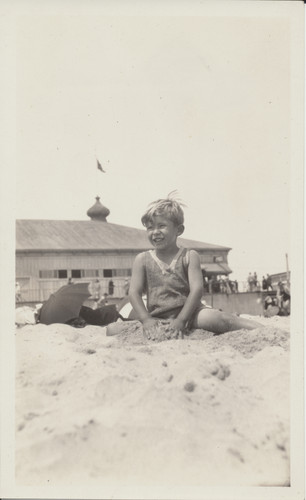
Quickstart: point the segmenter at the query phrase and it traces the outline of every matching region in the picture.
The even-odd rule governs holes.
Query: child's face
[[[176,241],[178,236],[183,233],[183,226],[176,224],[166,216],[162,215],[155,215],[152,219],[146,226],[147,232],[148,237],[151,244],[157,249],[165,249],[170,248],[176,245]]]

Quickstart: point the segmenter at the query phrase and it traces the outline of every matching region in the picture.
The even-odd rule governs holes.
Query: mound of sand
[[[197,330],[184,339],[155,342],[144,340],[141,329],[134,323],[128,331],[115,337],[106,337],[105,328],[93,326],[78,329],[65,325],[28,325],[16,331],[17,356],[16,391],[16,482],[21,485],[58,485],[77,484],[96,485],[125,483],[149,486],[153,484],[208,486],[213,485],[264,486],[289,485],[289,318],[259,318],[263,326],[253,331],[238,331],[216,336],[210,333]]]

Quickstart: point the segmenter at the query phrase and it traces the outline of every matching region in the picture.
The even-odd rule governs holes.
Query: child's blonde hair
[[[182,206],[185,206],[180,200],[176,198],[176,191],[172,191],[172,192],[168,194],[167,198],[157,200],[149,204],[148,208],[144,214],[141,219],[142,224],[146,227],[152,221],[154,216],[163,215],[167,217],[173,222],[178,225],[184,224],[184,214]]]

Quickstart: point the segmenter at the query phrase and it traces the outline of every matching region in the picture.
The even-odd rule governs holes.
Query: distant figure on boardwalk
[[[270,275],[268,273],[266,279],[267,289],[268,291],[273,290],[272,281],[272,279]]]
[[[111,279],[108,284],[108,294],[112,296],[114,293],[114,283]]]
[[[21,300],[21,290],[19,282],[16,282],[15,285],[15,300],[16,302],[20,302]]]
[[[130,284],[128,279],[125,279],[124,287],[125,295],[127,296],[129,293]]]
[[[229,278],[227,276],[224,281],[225,285],[225,290],[227,294],[233,293],[232,292],[232,290],[230,286]]]
[[[248,286],[248,290],[249,292],[253,292],[254,288],[254,277],[250,271],[249,274],[247,278]]]
[[[222,293],[226,293],[226,287],[225,280],[221,277],[219,281],[220,288],[220,292]]]
[[[258,287],[258,283],[257,274],[258,273],[254,272],[253,277],[253,282],[255,290],[256,291]]]
[[[94,300],[98,302],[100,300],[101,294],[101,285],[99,281],[99,279],[96,279],[94,283],[93,289],[94,293],[93,294]]]
[[[70,276],[67,283],[68,285],[72,285],[73,283],[72,279]]]
[[[267,290],[267,281],[264,275],[262,278],[262,290],[265,291]]]

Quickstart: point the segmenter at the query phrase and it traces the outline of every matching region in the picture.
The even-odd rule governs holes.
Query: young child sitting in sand
[[[172,332],[171,336],[183,338],[184,331],[194,328],[207,330],[218,334],[233,330],[258,328],[260,324],[250,320],[217,310],[205,307],[200,301],[203,294],[203,280],[199,255],[195,250],[183,248],[177,245],[177,238],[184,232],[184,214],[181,204],[175,199],[169,195],[167,199],[161,199],[151,203],[141,220],[147,231],[147,236],[154,249],[137,254],[133,267],[129,293],[129,297],[137,318],[142,323],[144,333],[147,338],[154,338],[154,332],[165,319],[168,326],[167,330]],[[124,328],[125,323],[115,323],[109,327],[107,334],[114,335]],[[145,292],[147,296],[147,307],[145,307],[142,297]]]

